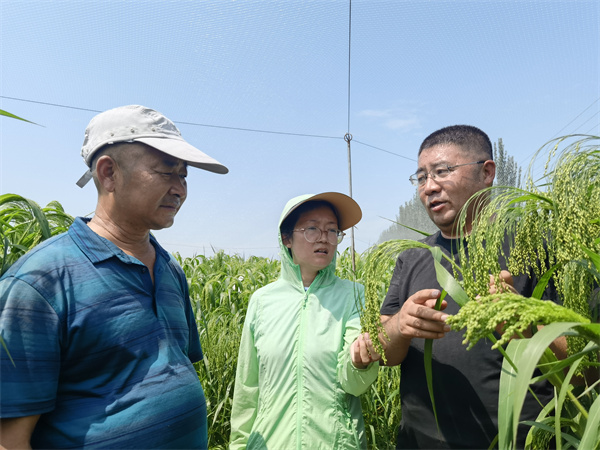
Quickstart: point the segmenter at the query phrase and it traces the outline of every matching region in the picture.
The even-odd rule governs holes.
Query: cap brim
[[[229,172],[228,168],[213,158],[207,155],[195,147],[191,145],[184,140],[169,138],[147,137],[145,138],[135,138],[134,141],[143,143],[172,156],[187,162],[191,166],[219,174],[225,174]]]
[[[309,201],[314,201],[321,200],[330,203],[336,210],[339,221],[338,225],[341,230],[345,230],[354,226],[362,219],[362,210],[355,200],[344,194],[336,192],[325,192],[308,197],[292,207],[285,216],[287,217],[294,210],[301,205]]]

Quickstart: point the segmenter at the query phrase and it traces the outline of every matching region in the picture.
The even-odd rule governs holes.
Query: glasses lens
[[[341,243],[345,234],[340,230],[335,229],[331,229],[324,231],[318,228],[314,227],[306,227],[308,228],[293,231],[303,231],[306,241],[310,243],[314,243],[321,239],[324,232],[326,237],[328,244],[335,245]]]
[[[333,245],[339,243],[339,231],[334,229],[330,229],[332,230],[328,230],[327,235],[327,242]]]
[[[424,172],[421,172],[414,174],[412,180],[411,180],[415,186],[421,186],[425,184],[427,180],[427,179],[430,175],[428,173]]]
[[[435,174],[435,178],[439,178],[442,179],[448,177],[448,176],[450,173],[450,169],[447,165],[446,167],[441,167],[434,170],[433,173]]]
[[[305,238],[309,243],[313,243],[317,241],[320,237],[321,236],[321,232],[318,228],[312,227],[307,227],[304,232]]]

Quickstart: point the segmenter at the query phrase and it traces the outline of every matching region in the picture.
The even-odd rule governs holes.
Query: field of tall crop
[[[248,301],[254,291],[277,278],[279,271],[279,260],[255,257],[245,258],[220,252],[211,257],[201,255],[191,258],[185,258],[175,255],[186,274],[190,288],[190,295],[195,312],[204,353],[204,360],[197,364],[196,368],[207,398],[210,448],[226,448],[229,440],[230,426],[229,422],[233,397],[233,390],[238,350]],[[400,417],[399,388],[399,367],[393,368],[381,368],[377,382],[361,397],[367,430],[369,448],[390,448],[394,446],[397,427]],[[356,261],[356,277],[353,272],[350,254],[347,250],[338,256],[338,275],[360,282],[365,260],[358,255]],[[390,272],[393,267],[393,259],[390,263]]]
[[[209,446],[215,449],[227,447],[230,431],[230,417],[238,351],[244,320],[249,299],[253,292],[277,278],[280,265],[278,260],[251,256],[247,258],[218,252],[212,256],[198,255],[192,258],[181,258],[178,254],[174,255],[184,270],[188,281],[191,300],[194,308],[205,359],[195,365],[208,402]],[[59,202],[54,201],[44,207],[31,200],[16,194],[2,194],[0,198],[0,275],[6,271],[17,259],[39,243],[55,235],[66,232],[74,218],[67,214]],[[399,368],[381,368],[378,380],[362,398],[369,448],[389,448],[394,442],[400,412],[399,395]],[[362,282],[365,264],[360,254],[356,256],[356,273],[352,269],[350,253],[346,252],[338,256],[338,276]],[[384,294],[386,286],[382,281],[380,295]],[[389,276],[395,261],[390,258]]]
[[[600,348],[600,137],[590,136],[562,137],[551,143],[543,177],[535,180],[530,175],[525,189],[506,187],[495,188],[490,205],[480,211],[471,231],[464,239],[472,250],[468,259],[462,246],[460,264],[454,264],[454,274],[438,272],[438,282],[463,309],[451,319],[454,331],[466,330],[465,338],[471,342],[490,335],[501,321],[507,330],[494,348],[504,352],[504,365],[500,379],[498,448],[513,448],[523,399],[531,381],[546,378],[555,387],[555,398],[545,406],[536,421],[526,423],[531,427],[526,448],[547,448],[553,441],[560,448],[600,449],[600,365],[598,361]],[[212,256],[176,257],[186,274],[205,357],[196,367],[208,401],[209,447],[216,449],[227,447],[230,433],[230,419],[238,349],[248,302],[253,292],[278,278],[279,261],[260,257],[245,258],[219,252]],[[33,201],[14,194],[0,195],[0,274],[4,273],[18,258],[39,243],[68,229],[73,220],[56,201],[42,208]],[[379,306],[385,293],[398,252],[405,248],[424,245],[413,241],[387,241],[355,257],[355,270],[348,250],[337,257],[337,272],[340,277],[360,282],[366,287],[367,309],[363,317],[363,328],[374,334],[379,328]],[[400,367],[382,367],[377,380],[361,398],[370,449],[393,448],[401,413],[399,393]],[[535,273],[539,281],[531,299],[508,292],[487,295],[490,274],[498,274],[502,240],[506,231],[515,236],[507,266],[512,273]],[[561,362],[549,348],[554,340],[566,335],[569,356]],[[556,287],[560,303],[539,301],[546,286],[551,280]],[[522,334],[532,324],[538,324],[541,330],[529,339],[508,339]],[[439,264],[441,252],[431,249],[435,264]],[[589,373],[593,376],[583,386],[578,378]],[[543,375],[533,374],[537,368]]]

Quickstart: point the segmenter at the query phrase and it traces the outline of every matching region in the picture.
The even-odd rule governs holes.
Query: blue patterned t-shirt
[[[184,273],[174,259],[150,236],[156,255],[153,283],[146,266],[91,230],[84,219],[78,218],[67,232],[42,243],[14,264],[0,280],[0,331],[15,365],[0,348],[1,364],[0,418],[41,415],[32,437],[32,446],[44,448],[207,448],[206,405],[203,391],[192,363],[203,358]]]

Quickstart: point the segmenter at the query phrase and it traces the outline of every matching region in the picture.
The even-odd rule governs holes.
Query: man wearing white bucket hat
[[[92,177],[98,191],[98,201],[93,219],[77,218],[68,231],[39,245],[13,265],[0,281],[0,328],[13,361],[2,351],[0,368],[2,375],[0,418],[0,443],[7,448],[43,447],[50,448],[207,448],[206,401],[193,364],[203,358],[184,273],[174,259],[158,243],[149,231],[170,227],[187,194],[186,175],[189,166],[221,174],[229,172],[226,167],[185,141],[172,121],[154,110],[133,104],[106,111],[93,118],[87,128],[81,153],[89,169],[77,184],[82,188]]]

